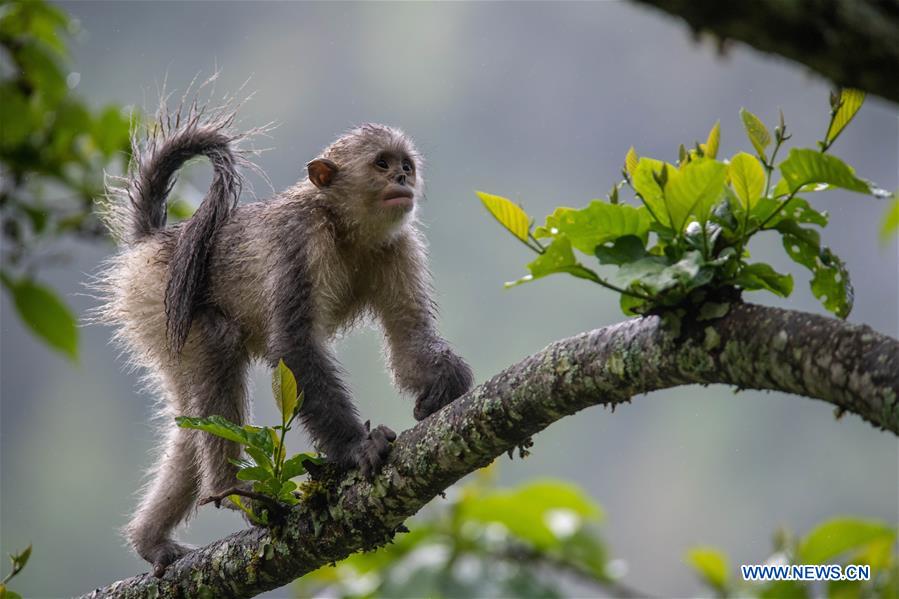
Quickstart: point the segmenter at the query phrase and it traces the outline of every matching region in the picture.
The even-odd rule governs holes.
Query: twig
[[[237,487],[235,487],[221,493],[203,498],[197,504],[201,506],[210,503],[214,503],[217,508],[221,508],[221,502],[231,495],[236,495],[259,501],[265,504],[277,514],[285,514],[289,511],[289,507],[266,495]]]

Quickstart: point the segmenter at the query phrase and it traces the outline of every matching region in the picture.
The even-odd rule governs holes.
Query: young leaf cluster
[[[303,395],[298,389],[296,379],[291,371],[281,359],[273,373],[272,386],[274,398],[282,417],[281,424],[273,427],[246,425],[241,426],[217,415],[206,417],[177,417],[176,421],[179,427],[203,431],[239,444],[244,448],[245,457],[230,460],[238,469],[237,480],[246,481],[252,491],[288,505],[294,505],[299,502],[295,492],[298,486],[293,479],[307,473],[306,462],[317,464],[323,463],[321,459],[308,453],[299,453],[287,458],[284,435],[290,430],[302,407]],[[255,510],[237,495],[231,495],[227,498],[246,513],[251,520],[260,524],[268,524],[271,516],[263,509]]]
[[[634,315],[669,309],[696,308],[702,318],[720,316],[728,310],[726,301],[742,291],[768,291],[784,298],[793,293],[793,275],[776,271],[769,263],[751,261],[747,243],[756,235],[768,231],[778,235],[788,256],[811,273],[811,291],[827,310],[844,319],[853,307],[853,291],[845,265],[821,240],[819,231],[828,225],[828,214],[815,209],[807,198],[821,191],[837,188],[875,196],[884,193],[856,175],[853,168],[827,151],[862,105],[864,92],[846,89],[832,98],[830,123],[817,149],[793,148],[779,163],[776,156],[790,138],[782,114],[772,136],[763,121],[745,109],[740,112],[752,152],[739,152],[727,159],[719,159],[720,125],[716,123],[704,143],[679,148],[678,159],[672,163],[638,155],[633,147],[626,154],[622,181],[614,186],[605,200],[595,200],[583,208],[559,207],[538,227],[522,208],[502,196],[477,192],[486,209],[507,229],[538,256],[527,266],[530,273],[506,286],[516,285],[556,273],[566,273],[598,284],[620,293],[623,313]],[[620,191],[627,187],[633,192],[633,203],[623,203]],[[600,276],[597,266],[610,267],[612,275]],[[582,263],[579,254],[591,259]]]
[[[775,536],[773,554],[759,563],[783,565],[803,565],[858,564],[871,566],[871,577],[868,581],[834,580],[823,583],[816,589],[812,583],[788,580],[759,583],[745,583],[723,552],[710,547],[697,547],[687,552],[686,561],[694,569],[701,580],[719,596],[758,597],[762,598],[793,597],[799,599],[813,597],[846,598],[851,597],[890,598],[899,596],[899,563],[894,549],[898,530],[880,521],[849,517],[839,517],[822,522],[801,539],[782,529]]]
[[[11,572],[0,580],[0,599],[23,599],[20,594],[8,589],[7,584],[10,580],[20,573],[27,563],[30,557],[32,549],[31,545],[19,553],[9,555],[11,563]]]
[[[564,481],[541,479],[507,489],[493,487],[493,466],[478,472],[474,481],[449,494],[450,500],[416,518],[411,532],[397,535],[393,543],[375,552],[354,554],[334,567],[324,567],[297,580],[298,596],[373,597],[565,597],[563,579],[575,576],[583,582],[611,591],[617,590],[608,566],[607,548],[596,530],[603,517],[602,509],[582,490]]]

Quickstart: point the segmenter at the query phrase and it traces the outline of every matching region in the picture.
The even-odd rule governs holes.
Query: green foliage
[[[392,543],[376,551],[355,554],[337,564],[324,567],[296,581],[297,596],[362,597],[570,597],[570,591],[562,582],[573,578],[597,589],[590,596],[645,596],[639,589],[630,589],[617,580],[609,549],[596,532],[604,517],[602,509],[576,486],[557,480],[535,480],[510,489],[493,487],[495,465],[477,472],[472,482],[448,491],[448,501],[428,509],[408,524],[412,531],[397,535]],[[799,540],[783,530],[776,537],[773,553],[758,563],[795,564],[870,564],[872,580],[859,582],[838,581],[823,585],[796,581],[745,582],[727,555],[711,546],[689,549],[684,559],[711,592],[706,595],[771,598],[824,596],[834,599],[850,597],[891,598],[899,583],[899,562],[895,551],[896,529],[878,521],[838,517],[820,524]]]
[[[295,492],[299,485],[292,479],[307,473],[306,463],[321,464],[324,460],[308,453],[299,453],[286,458],[285,436],[299,414],[303,403],[303,392],[299,393],[295,375],[280,359],[278,365],[273,373],[272,384],[274,398],[282,416],[282,424],[273,427],[246,425],[241,426],[217,415],[206,417],[179,417],[175,419],[178,426],[202,431],[239,444],[244,447],[247,457],[229,460],[238,468],[237,476],[238,480],[251,482],[252,491],[288,505],[296,505],[299,500]],[[262,509],[258,512],[243,502],[238,495],[230,495],[229,500],[247,513],[254,522],[267,525],[271,520],[267,510]]]
[[[725,591],[729,583],[729,572],[730,568],[726,556],[718,550],[707,547],[696,547],[687,552],[686,560],[699,574],[704,583],[721,593]]]
[[[31,544],[28,547],[19,553],[9,555],[11,563],[11,572],[0,581],[0,599],[22,599],[21,595],[8,589],[6,585],[11,579],[21,572],[27,563],[30,557],[32,549]]]
[[[880,232],[881,240],[885,241],[895,234],[899,231],[899,192],[894,193],[889,207],[884,218]]]
[[[530,217],[521,208],[502,197],[479,192],[481,199],[498,221],[539,256],[527,266],[530,274],[508,285],[516,285],[561,272],[595,282],[621,294],[621,309],[627,314],[644,314],[670,309],[694,308],[702,315],[722,312],[708,305],[734,298],[739,291],[768,291],[785,298],[793,292],[793,275],[777,272],[766,263],[750,263],[747,245],[754,236],[768,230],[779,235],[788,257],[811,272],[810,290],[827,310],[844,319],[853,306],[853,291],[845,264],[822,243],[819,232],[810,226],[827,227],[827,215],[814,209],[804,195],[836,188],[872,195],[882,195],[875,187],[857,176],[851,166],[825,152],[862,105],[864,93],[845,89],[832,106],[831,121],[819,149],[793,148],[779,164],[775,159],[783,144],[790,139],[782,115],[773,135],[759,118],[745,110],[739,111],[755,155],[740,151],[728,161],[716,160],[721,128],[716,122],[704,144],[696,143],[693,150],[681,146],[675,164],[637,155],[633,147],[628,150],[622,172],[625,181],[615,186],[607,201],[595,200],[584,209],[558,208],[532,231]],[[611,276],[602,277],[574,252],[596,258],[599,265],[617,268]],[[630,186],[638,206],[619,203],[619,187]],[[892,231],[899,217],[893,215],[884,227]]]
[[[0,271],[0,279],[7,290],[12,296],[18,314],[31,330],[52,347],[62,352],[72,360],[77,359],[77,349],[78,333],[75,316],[53,290],[26,278],[13,280]]]
[[[773,555],[759,563],[790,565],[840,565],[855,564],[870,565],[872,577],[867,581],[829,581],[818,586],[814,583],[794,581],[754,582],[737,581],[732,575],[727,557],[721,552],[711,548],[695,548],[688,552],[686,560],[696,571],[701,581],[708,586],[719,596],[733,596],[778,599],[788,597],[800,598],[824,596],[834,599],[853,598],[894,598],[899,587],[899,561],[896,550],[897,529],[879,521],[847,517],[840,517],[823,522],[810,531],[805,537],[798,539],[787,531],[781,531],[776,535]]]
[[[72,90],[77,84],[78,74],[67,72],[67,36],[76,30],[75,24],[59,9],[42,1],[25,2],[7,2],[0,5],[0,49],[5,66],[0,77],[0,192],[5,249],[2,267],[5,288],[12,296],[20,315],[33,332],[53,348],[72,358],[76,355],[77,341],[72,314],[52,291],[34,281],[33,277],[42,257],[38,251],[61,237],[98,238],[105,235],[92,210],[94,199],[103,193],[103,171],[123,167],[130,156],[129,120],[116,105],[92,110]]]
[[[533,481],[511,489],[499,489],[492,486],[492,466],[477,473],[474,481],[449,493],[449,501],[418,517],[410,524],[411,532],[396,535],[393,543],[375,552],[355,554],[333,567],[324,567],[298,580],[295,587],[299,596],[380,597],[561,597],[566,595],[560,583],[566,577],[575,576],[585,583],[614,591],[616,583],[609,573],[606,547],[595,531],[603,512],[583,491],[568,483],[552,480]]]

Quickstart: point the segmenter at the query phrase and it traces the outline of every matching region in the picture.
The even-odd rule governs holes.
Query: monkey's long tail
[[[168,112],[163,102],[154,122],[147,127],[144,140],[135,129],[132,136],[132,160],[128,176],[122,178],[108,177],[106,201],[101,204],[100,214],[112,233],[121,242],[128,245],[140,242],[166,226],[167,199],[175,183],[178,170],[190,159],[197,156],[207,156],[214,170],[212,183],[201,204],[192,217],[180,228],[168,269],[169,273],[165,297],[169,349],[176,354],[181,351],[189,333],[196,303],[206,287],[208,259],[214,235],[236,206],[244,182],[238,168],[249,164],[236,144],[247,135],[232,131],[236,113],[229,103],[224,108],[214,109],[199,105],[195,98],[185,110],[183,100],[175,113]]]

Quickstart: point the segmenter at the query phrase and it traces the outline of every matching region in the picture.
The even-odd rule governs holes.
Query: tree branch
[[[247,597],[285,585],[298,577],[359,550],[372,549],[388,541],[401,523],[461,477],[485,465],[557,420],[594,404],[616,405],[639,394],[680,385],[724,383],[747,389],[778,390],[827,401],[842,411],[851,411],[877,426],[899,434],[899,342],[862,326],[806,313],[735,303],[725,317],[710,323],[685,322],[679,339],[662,326],[657,316],[634,319],[557,342],[504,371],[404,433],[396,441],[386,468],[370,483],[353,472],[326,485],[316,481],[303,485],[306,496],[277,531],[259,528],[241,531],[193,552],[172,565],[161,580],[147,574],[120,581],[85,597]]]
[[[899,71],[899,0],[758,0],[735,2],[723,2],[716,0],[636,0],[683,18],[694,31],[709,31],[724,39],[734,39],[748,44],[764,52],[774,53],[802,63],[841,86],[860,88],[894,102],[899,102],[899,86],[896,76]]]

